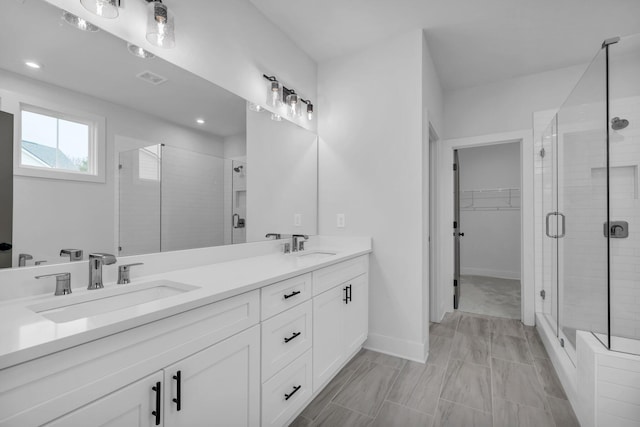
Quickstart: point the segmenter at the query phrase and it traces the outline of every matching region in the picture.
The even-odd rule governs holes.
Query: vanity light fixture
[[[280,83],[275,76],[268,76],[263,74],[264,78],[270,81],[270,83],[267,94],[267,99],[266,101],[268,106],[274,107],[278,107],[282,104],[281,97],[282,87]]]
[[[131,43],[127,43],[127,48],[130,53],[137,57],[144,59],[150,59],[155,58],[155,55],[150,52],[147,51],[138,46]]]
[[[101,17],[106,18],[112,19],[117,18],[119,14],[120,0],[80,0],[80,2],[85,9],[94,14]]]
[[[301,102],[306,104],[306,111],[308,120],[310,120],[310,122],[313,118],[313,105],[310,100],[305,100],[301,98]]]
[[[99,31],[99,27],[92,24],[84,19],[77,16],[67,11],[63,11],[62,15],[62,19],[70,25],[82,31],[95,32]]]
[[[162,3],[162,0],[146,0],[148,4],[147,32],[146,37],[149,42],[156,46],[164,48],[173,48],[175,45],[175,31],[173,14],[169,11],[166,5]]]
[[[299,97],[292,88],[288,93],[285,98],[287,107],[287,112],[289,117],[295,117],[299,115]]]
[[[34,69],[41,69],[42,67],[39,63],[32,61],[26,61],[25,64],[28,67]]]
[[[247,101],[248,107],[250,111],[259,112],[263,111],[265,109],[261,105],[253,103],[249,101]]]

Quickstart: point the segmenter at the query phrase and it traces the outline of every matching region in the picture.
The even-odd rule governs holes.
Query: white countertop
[[[49,294],[3,301],[0,305],[0,370],[8,367],[151,322],[252,290],[371,252],[370,240],[366,245],[360,239],[357,243],[336,247],[309,247],[305,253],[320,251],[335,252],[335,255],[317,260],[303,260],[294,254],[275,253],[200,266],[136,278],[129,285],[118,285],[106,282],[103,290],[74,290],[71,297],[88,293],[97,293],[116,288],[133,287],[156,280],[167,280],[197,287],[193,290],[169,297],[85,318],[57,324],[28,308],[36,304],[68,297]]]

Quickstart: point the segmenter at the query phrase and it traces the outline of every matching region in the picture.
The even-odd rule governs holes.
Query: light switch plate
[[[345,228],[345,214],[341,213],[339,214],[337,214],[337,227],[340,228]]]
[[[301,214],[297,213],[295,214],[294,215],[294,226],[298,226],[297,227],[301,226]]]

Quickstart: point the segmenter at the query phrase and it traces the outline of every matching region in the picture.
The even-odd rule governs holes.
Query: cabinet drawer
[[[262,378],[264,382],[311,347],[312,343],[312,300],[308,301],[302,304],[263,322],[262,327]]]
[[[261,306],[262,310],[261,319],[263,320],[282,312],[307,300],[311,297],[311,272],[267,286],[261,289]]]
[[[360,257],[337,264],[312,272],[313,278],[313,296],[317,295],[330,289],[333,287],[367,272],[368,270],[368,256],[365,255]]]
[[[300,409],[307,403],[312,394],[312,359],[311,350],[309,350],[293,362],[285,369],[280,372],[263,385],[262,390],[262,427],[282,427]]]

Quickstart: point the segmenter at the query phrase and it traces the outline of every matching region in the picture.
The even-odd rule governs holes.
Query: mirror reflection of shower
[[[246,243],[246,238],[246,175],[247,167],[246,162],[238,160],[233,160],[231,167],[231,215],[231,243]]]

